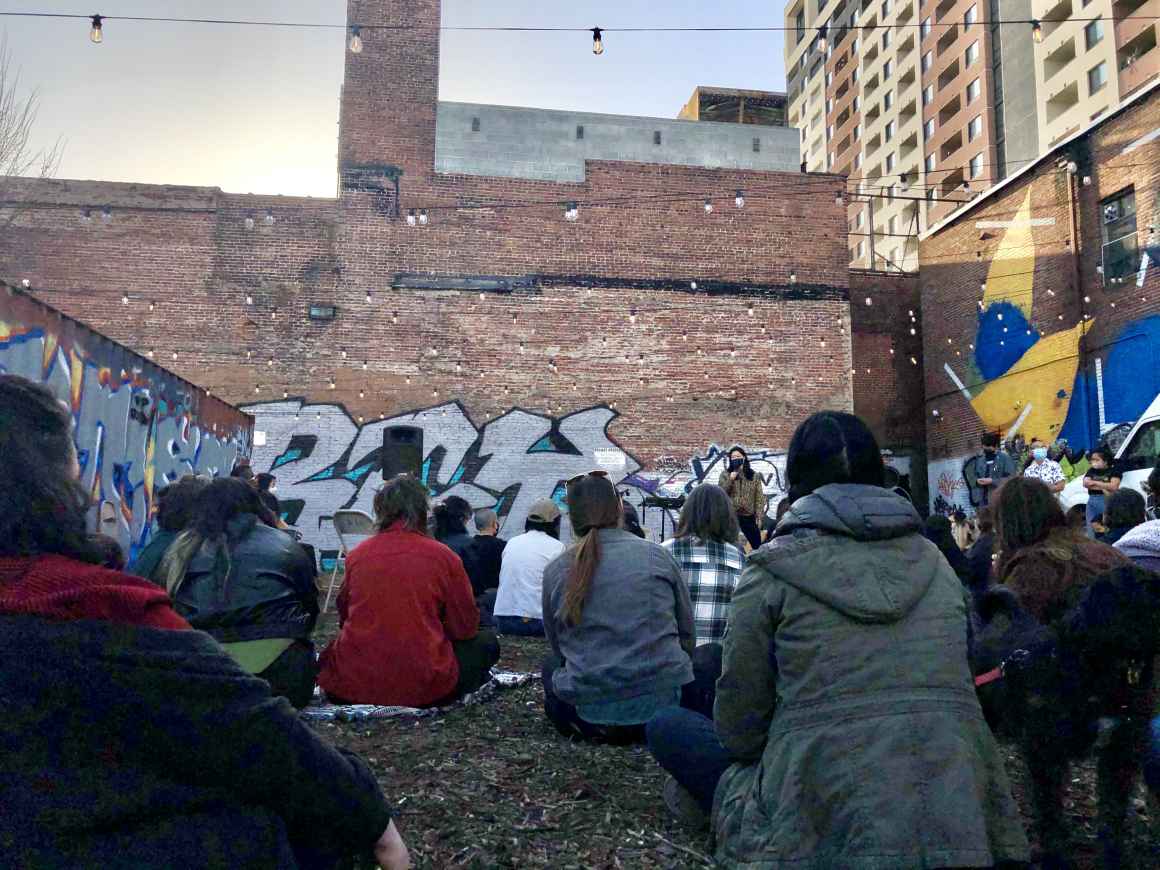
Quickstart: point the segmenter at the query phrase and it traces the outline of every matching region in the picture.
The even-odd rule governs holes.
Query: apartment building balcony
[[[961,65],[959,55],[954,55],[946,65],[939,71],[936,81],[936,91],[941,92],[949,86],[955,83],[961,71]]]
[[[1160,71],[1160,53],[1157,49],[1156,29],[1154,25],[1143,31],[1117,51],[1117,64],[1119,68],[1119,78],[1120,98],[1124,99],[1147,83],[1154,79]]]
[[[1045,121],[1050,126],[1058,126],[1070,120],[1070,115],[1074,115],[1079,107],[1080,99],[1079,82],[1073,79],[1065,82],[1061,81],[1056,89],[1048,88]]]
[[[941,0],[935,5],[934,16],[934,22],[939,23],[943,22],[948,16],[954,14],[955,8],[958,4],[958,0]]]
[[[1116,20],[1114,26],[1117,51],[1122,49],[1147,30],[1154,30],[1157,19],[1160,14],[1160,0],[1121,0],[1113,4],[1113,16]]]
[[[1055,54],[1065,45],[1070,44],[1072,48],[1073,57],[1075,52],[1075,42],[1077,37],[1083,39],[1083,27],[1076,23],[1048,22],[1043,24],[1045,34],[1041,43],[1037,47],[1039,57],[1046,58]],[[1048,26],[1053,27],[1049,32]]]
[[[1031,0],[1031,17],[1040,21],[1045,42],[1050,35],[1058,30],[1063,22],[1067,21],[1072,14],[1076,0]],[[1085,12],[1085,18],[1089,16]],[[1083,0],[1078,0],[1081,4]]]
[[[942,105],[937,114],[937,122],[940,129],[951,125],[955,123],[956,117],[961,110],[962,104],[960,95],[956,93]]]
[[[896,57],[899,62],[908,57],[914,52],[917,46],[917,35],[913,27],[908,30],[900,31],[901,35],[899,41],[896,51]]]
[[[1054,40],[1048,51],[1043,54],[1043,80],[1048,83],[1059,73],[1071,65],[1077,56],[1076,45],[1076,36],[1059,34],[1059,38]]]
[[[964,137],[962,127],[952,131],[937,144],[938,164],[943,165],[955,162],[955,157],[962,148],[964,143]]]
[[[900,3],[896,10],[895,21],[898,24],[906,24],[911,22],[915,19],[917,11],[917,0],[913,2]]]

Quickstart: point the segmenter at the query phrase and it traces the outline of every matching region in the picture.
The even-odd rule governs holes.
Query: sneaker
[[[673,816],[682,824],[692,828],[703,829],[709,827],[709,818],[689,791],[679,784],[673,777],[669,776],[666,780],[663,789],[663,797],[666,806]]]

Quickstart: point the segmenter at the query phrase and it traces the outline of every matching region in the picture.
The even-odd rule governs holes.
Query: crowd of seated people
[[[820,868],[1023,866],[1032,857],[994,731],[1013,737],[1030,770],[1038,858],[1045,868],[1067,867],[1071,836],[1063,822],[1061,791],[1075,757],[1095,751],[1100,775],[1099,828],[1106,866],[1117,866],[1131,790],[1139,778],[1160,792],[1160,724],[1153,661],[1160,644],[1160,520],[1148,521],[1126,489],[1109,494],[1104,512],[1110,545],[1069,526],[1049,486],[1031,477],[1012,477],[994,488],[969,551],[961,554],[950,521],[925,523],[904,493],[888,488],[880,450],[865,424],[849,413],[819,412],[796,428],[787,457],[788,496],[764,529],[764,499],[742,453],[718,485],[699,485],[688,494],[672,541],[648,542],[605,471],[567,480],[563,502],[574,541],[561,544],[562,507],[549,498],[531,505],[523,531],[504,543],[496,513],[451,496],[431,510],[427,487],[406,474],[386,481],[374,498],[376,533],[349,552],[338,605],[339,633],[316,659],[310,638],[318,615],[315,564],[280,518],[272,480],[240,469],[225,479],[182,478],[157,494],[157,530],[127,574],[114,569],[119,553],[86,532],[87,493],[80,487],[69,412],[45,387],[0,374],[0,474],[7,483],[0,525],[0,675],[8,713],[0,721],[6,776],[0,779],[0,840],[15,866],[171,866],[176,853],[187,866],[337,867],[366,852],[390,870],[410,866],[407,850],[373,774],[358,758],[329,746],[295,716],[318,684],[332,703],[441,707],[482,687],[500,656],[498,634],[545,636],[549,650],[542,669],[545,719],[568,740],[647,745],[668,777],[661,797],[682,822],[712,827],[714,856],[722,866]],[[1026,651],[1051,650],[1028,668]]]

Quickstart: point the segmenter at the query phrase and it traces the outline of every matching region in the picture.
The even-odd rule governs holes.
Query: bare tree
[[[17,179],[43,179],[51,177],[58,169],[63,151],[63,143],[59,140],[50,147],[37,148],[32,145],[32,135],[39,109],[39,96],[36,90],[25,93],[21,86],[20,69],[15,66],[6,36],[0,36],[0,229],[7,227],[16,218],[19,211],[18,197],[14,197]]]

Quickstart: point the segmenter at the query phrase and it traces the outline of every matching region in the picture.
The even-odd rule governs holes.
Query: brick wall
[[[962,460],[974,452],[984,429],[1069,441],[1070,446],[1091,447],[1108,427],[1135,420],[1160,389],[1156,363],[1160,358],[1160,290],[1155,266],[1148,268],[1138,287],[1135,271],[1122,282],[1106,282],[1100,273],[1104,201],[1130,187],[1136,192],[1137,228],[1128,243],[1142,251],[1151,243],[1147,227],[1160,219],[1157,199],[1160,145],[1139,140],[1160,127],[1159,92],[1152,91],[1082,137],[1066,144],[921,241],[921,272],[927,433],[932,485],[948,504],[963,503],[969,497],[960,474]]]

